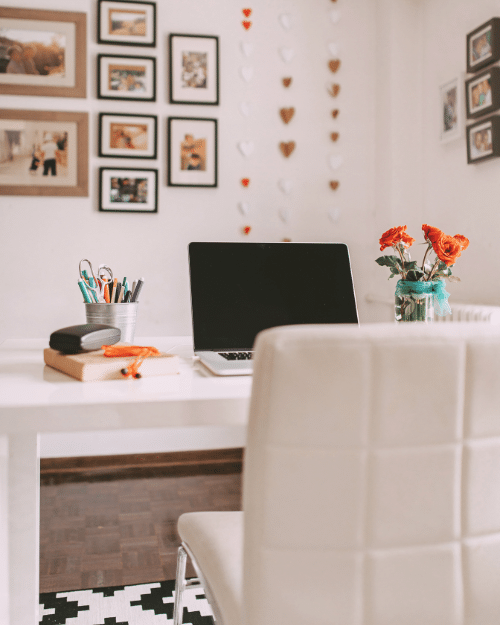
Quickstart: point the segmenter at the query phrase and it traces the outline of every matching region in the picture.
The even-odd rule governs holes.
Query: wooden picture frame
[[[167,169],[168,175],[167,180],[168,186],[187,187],[217,187],[217,138],[218,124],[217,119],[174,117],[168,117],[168,164]]]
[[[147,115],[115,113],[99,113],[99,157],[157,159],[157,115]]]
[[[468,164],[472,164],[479,163],[492,158],[500,156],[500,116],[495,115],[480,121],[467,127],[467,160]]]
[[[219,37],[206,35],[193,35],[169,34],[169,48],[170,70],[169,78],[170,92],[169,101],[173,104],[186,104],[219,105]]]
[[[88,196],[88,112],[60,112],[28,110],[0,109],[0,195],[57,196]]]
[[[500,59],[500,18],[492,18],[492,19],[473,30],[467,35],[466,44],[467,56],[466,65],[468,73],[473,73]]]
[[[131,0],[98,0],[97,15],[97,42],[101,44],[125,45],[151,47],[156,47],[156,2],[138,2]]]
[[[484,116],[491,113],[500,107],[500,67],[492,67],[487,70],[474,76],[465,82],[465,98],[466,102],[467,118],[474,118]]]
[[[156,57],[140,57],[124,55],[109,55],[99,54],[97,58],[97,90],[99,99],[126,100],[156,101]]]
[[[66,11],[37,10],[8,7],[0,7],[0,30],[3,40],[3,54],[0,53],[0,93],[12,95],[47,96],[86,98],[86,14]]]
[[[99,211],[109,212],[154,213],[158,212],[158,169],[102,167],[99,170]]]

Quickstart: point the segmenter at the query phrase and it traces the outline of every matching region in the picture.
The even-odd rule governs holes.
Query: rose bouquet
[[[443,315],[451,312],[448,302],[449,293],[445,291],[445,278],[452,282],[460,279],[452,275],[452,268],[457,259],[470,243],[464,235],[449,236],[439,229],[423,223],[422,227],[426,248],[421,265],[411,259],[409,249],[415,241],[406,231],[406,226],[399,226],[386,231],[380,239],[381,251],[391,246],[396,254],[382,256],[375,260],[379,265],[389,267],[391,273],[389,277],[400,276],[396,290],[396,320],[401,321],[430,321],[433,316],[433,307],[436,303],[438,314]]]

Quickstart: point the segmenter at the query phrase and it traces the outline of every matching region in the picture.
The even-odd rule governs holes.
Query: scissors
[[[98,303],[106,303],[104,297],[104,289],[106,277],[105,272],[109,275],[109,282],[113,282],[113,273],[110,267],[104,264],[99,265],[98,270],[99,282],[94,273],[91,262],[87,259],[82,259],[79,264],[79,273],[80,277],[85,283],[88,289],[91,291]],[[82,263],[88,263],[88,270],[82,270]],[[90,271],[90,277],[88,274]]]

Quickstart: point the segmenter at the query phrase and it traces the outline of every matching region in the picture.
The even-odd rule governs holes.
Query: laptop
[[[359,323],[347,245],[340,243],[274,243],[192,242],[189,246],[189,259],[194,351],[204,366],[217,375],[248,375],[252,373],[253,345],[257,334],[262,330],[277,326],[304,324]]]

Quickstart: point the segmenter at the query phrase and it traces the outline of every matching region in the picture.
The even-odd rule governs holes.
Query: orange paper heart
[[[251,229],[251,227],[250,226],[246,226],[242,228],[242,232],[243,234],[248,235],[250,233]]]
[[[338,109],[334,109],[331,114],[334,119],[337,118],[338,114],[339,114],[339,110]]]
[[[339,59],[329,60],[328,66],[331,71],[331,72],[336,73],[340,67],[341,62]]]
[[[286,77],[282,79],[283,84],[286,88],[290,86],[292,82],[292,78],[290,77]]]
[[[247,187],[250,183],[250,179],[248,178],[243,178],[241,181],[242,186]]]
[[[289,238],[284,238],[283,237],[282,242],[291,242],[291,239]]]
[[[294,141],[291,141],[287,142],[281,142],[279,147],[281,151],[285,157],[289,157],[291,155],[294,150],[296,145]]]
[[[251,27],[252,23],[251,21],[242,21],[242,23],[243,27],[247,30]]]
[[[330,136],[332,141],[335,142],[337,141],[339,137],[339,133],[337,132],[332,132]]]
[[[330,187],[333,189],[331,190],[336,190],[339,186],[339,181],[330,181]]]
[[[328,91],[332,97],[337,97],[340,91],[340,85],[335,83],[328,87]]]
[[[294,107],[289,107],[291,108],[284,108],[280,109],[280,115],[284,123],[287,124],[290,122],[294,115],[295,111]]]
[[[252,13],[252,9],[248,8],[246,8],[242,10],[244,16],[248,18],[251,14]]]

